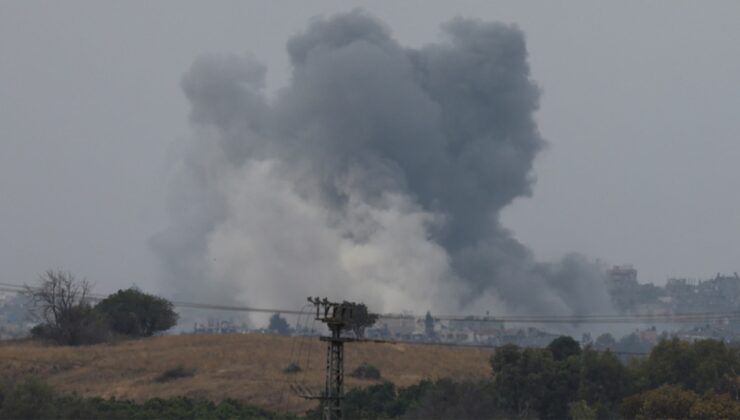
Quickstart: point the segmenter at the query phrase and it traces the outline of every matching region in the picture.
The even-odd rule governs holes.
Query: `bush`
[[[301,367],[298,364],[294,363],[290,363],[287,367],[283,369],[283,372],[288,374],[292,374],[297,373],[302,371]]]
[[[55,394],[53,388],[38,378],[34,377],[30,377],[25,380],[6,390],[2,403],[2,409],[0,409],[0,418],[51,418],[54,413],[54,402]]]
[[[366,363],[363,363],[351,372],[350,376],[361,379],[378,380],[382,377],[380,371],[377,367]]]
[[[150,336],[157,332],[167,330],[176,324],[178,316],[173,309],[173,303],[163,298],[144,293],[134,287],[124,290],[120,290],[101,301],[97,304],[96,309],[107,316],[113,330],[121,334],[138,337]]]
[[[182,378],[195,376],[195,369],[191,368],[187,368],[182,365],[179,365],[171,369],[165,371],[155,379],[156,382],[163,383]]]
[[[30,333],[33,338],[45,339],[49,339],[52,335],[50,326],[44,323],[40,323],[31,328]]]
[[[407,411],[404,417],[411,419],[479,419],[502,418],[515,418],[513,414],[502,409],[497,400],[498,394],[490,381],[472,382],[455,382],[449,379],[441,379],[435,382],[424,384],[416,402],[405,404]],[[530,415],[524,417],[535,417]]]
[[[33,327],[30,332],[33,338],[47,339],[51,340],[59,344],[72,346],[96,344],[108,341],[111,336],[109,325],[106,318],[89,305],[85,303],[69,308],[61,319],[60,324],[56,326],[46,323],[39,324]]]
[[[288,414],[279,414],[231,399],[226,399],[217,404],[206,400],[198,400],[180,396],[166,399],[154,398],[141,403],[125,400],[94,398],[83,398],[76,395],[61,395],[41,379],[31,377],[14,384],[8,384],[4,387],[0,387],[0,419],[104,419],[108,420],[123,419],[233,419],[238,418],[261,419],[288,419],[296,417]]]

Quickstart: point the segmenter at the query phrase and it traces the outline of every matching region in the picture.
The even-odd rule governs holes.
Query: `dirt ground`
[[[301,412],[314,407],[317,403],[299,397],[292,389],[297,385],[318,394],[323,385],[326,345],[317,338],[289,337],[261,334],[229,334],[225,335],[186,335],[157,337],[84,347],[62,347],[33,342],[5,342],[0,345],[0,375],[8,379],[33,374],[43,377],[58,389],[83,395],[144,400],[149,398],[181,395],[217,401],[229,397],[277,411]],[[364,362],[379,367],[383,379],[405,387],[426,378],[450,377],[459,380],[489,377],[491,371],[488,361],[492,350],[415,344],[365,343],[350,343],[345,345],[345,369],[347,374]],[[179,366],[195,370],[195,375],[161,383],[154,381],[163,371]],[[346,387],[366,386],[379,381],[359,380],[346,375]],[[300,373],[288,374],[282,370],[294,361],[303,369]]]

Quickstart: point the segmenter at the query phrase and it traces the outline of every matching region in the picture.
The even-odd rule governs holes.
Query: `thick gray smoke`
[[[264,92],[266,68],[250,56],[208,55],[198,58],[181,83],[192,106],[193,141],[185,146],[184,163],[171,191],[172,227],[154,239],[155,249],[162,255],[170,284],[187,296],[268,306],[300,306],[309,294],[364,301],[376,311],[434,310],[438,312],[475,311],[566,314],[604,311],[608,304],[600,268],[575,255],[556,263],[542,264],[499,223],[499,211],[516,198],[531,193],[533,159],[544,144],[532,116],[538,106],[539,90],[530,78],[524,35],[514,26],[457,18],[443,25],[444,41],[415,50],[399,46],[381,21],[359,11],[313,22],[307,31],[289,40],[287,48],[293,68],[291,82],[269,101]]]

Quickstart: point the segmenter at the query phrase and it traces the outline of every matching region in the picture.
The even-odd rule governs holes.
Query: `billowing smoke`
[[[184,296],[265,306],[299,307],[309,294],[364,301],[375,311],[428,310],[439,312],[477,311],[563,314],[603,312],[607,301],[600,268],[575,255],[556,263],[541,263],[499,223],[499,211],[516,198],[531,193],[533,160],[544,144],[532,116],[538,107],[539,89],[530,78],[524,34],[514,26],[457,18],[443,25],[444,41],[417,49],[403,48],[393,39],[383,23],[361,11],[312,22],[307,31],[294,37],[286,45],[293,71],[290,82],[269,100],[264,91],[266,68],[249,55],[206,55],[198,58],[181,82],[190,104],[195,136],[185,147],[183,163],[169,199],[173,225],[154,239],[154,247],[164,260],[168,282]]]

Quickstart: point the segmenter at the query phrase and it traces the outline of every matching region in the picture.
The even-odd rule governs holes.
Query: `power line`
[[[740,320],[740,311],[710,312],[671,313],[653,314],[637,314],[621,315],[613,314],[591,315],[496,315],[482,317],[478,316],[448,315],[435,316],[434,319],[438,321],[464,321],[487,322],[501,322],[513,324],[525,323],[534,324],[637,324],[668,323],[672,324],[706,322],[721,320]],[[181,308],[211,310],[262,313],[277,313],[300,316],[304,313],[298,310],[217,304],[172,300],[173,305]],[[26,286],[0,282],[0,292],[20,293],[26,290]],[[409,314],[379,314],[380,319],[416,319],[416,316]],[[88,295],[88,299],[95,301],[103,300],[107,295],[92,293]]]

